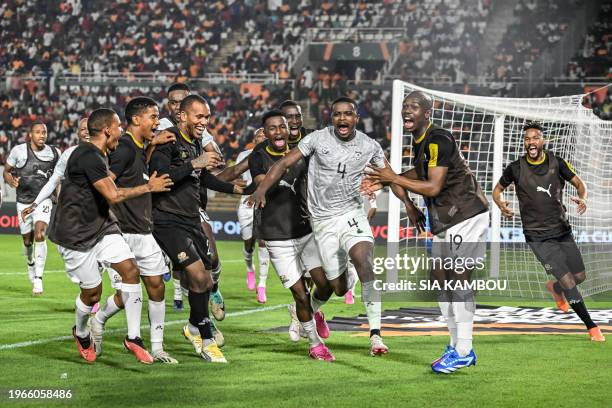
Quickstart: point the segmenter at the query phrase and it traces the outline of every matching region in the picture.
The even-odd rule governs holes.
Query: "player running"
[[[259,281],[256,287],[255,269],[253,263],[253,254],[256,241],[253,237],[253,208],[248,206],[246,202],[248,197],[243,195],[238,205],[237,214],[240,225],[241,237],[244,244],[243,252],[247,270],[247,286],[250,291],[257,289],[256,293],[258,302],[263,304],[267,302],[266,291],[266,283],[270,260],[268,251],[263,241],[258,241],[259,248],[258,251]],[[267,139],[263,128],[259,128],[254,132],[253,148]],[[239,154],[236,160],[237,164],[247,159],[254,149],[247,149]],[[241,177],[249,186],[252,182],[251,172],[247,170]]]
[[[87,325],[93,305],[98,302],[102,292],[102,281],[98,263],[108,263],[122,276],[121,301],[125,306],[128,332],[123,344],[141,363],[150,364],[154,361],[144,346],[140,334],[142,291],[139,281],[140,272],[130,249],[122,235],[115,218],[110,212],[109,203],[114,205],[129,199],[155,192],[167,191],[172,184],[168,176],[151,175],[147,184],[129,188],[118,188],[109,175],[105,155],[116,148],[122,131],[118,115],[111,109],[99,109],[92,112],[88,120],[90,142],[80,144],[73,152],[67,164],[65,176],[49,235],[50,239],[57,244],[68,275],[79,280],[81,292],[76,299],[76,324],[73,328],[73,336],[80,354],[88,362],[96,361],[96,355]]]
[[[162,363],[175,364],[179,362],[169,355],[163,348],[165,316],[165,285],[162,276],[169,271],[162,252],[152,234],[153,225],[152,216],[152,197],[150,193],[126,201],[111,205],[111,209],[116,217],[123,236],[133,253],[143,282],[148,294],[148,315],[150,326],[151,353],[154,359]],[[120,138],[117,148],[111,152],[109,157],[111,177],[119,188],[128,188],[146,185],[149,178],[145,150],[145,141],[151,142],[159,122],[159,113],[157,105],[152,99],[145,97],[137,97],[130,100],[125,109],[125,116],[128,126],[124,136]],[[120,292],[108,297],[107,301],[91,321],[91,332],[95,350],[98,357],[102,352],[102,339],[104,327],[108,319],[124,308]]]
[[[296,314],[309,341],[310,347],[309,357],[330,362],[336,360],[319,336],[307,287],[302,277],[304,272],[322,268],[312,232],[307,211],[302,204],[306,192],[302,185],[306,182],[305,177],[309,166],[303,157],[283,174],[280,180],[266,192],[266,206],[262,208],[255,208],[254,235],[264,241],[272,262],[284,287],[290,289],[296,304]],[[267,141],[262,148],[255,150],[250,157],[249,162],[250,173],[258,186],[266,177],[266,173],[290,151],[287,141],[289,133],[287,121],[281,111],[273,110],[263,115],[262,123]],[[323,337],[328,337],[329,331]]]
[[[587,211],[587,188],[570,164],[552,152],[544,149],[545,140],[542,125],[533,121],[524,126],[524,145],[527,152],[524,156],[510,164],[505,170],[493,192],[493,200],[506,218],[510,219],[515,215],[507,201],[502,200],[502,193],[510,184],[514,183],[519,203],[521,220],[525,239],[548,274],[552,275],[557,281],[548,281],[546,287],[553,297],[559,309],[567,313],[570,306],[584,323],[592,340],[600,342],[606,341],[600,329],[592,320],[577,286],[586,279],[585,266],[579,249],[575,242],[562,200],[562,191],[567,181],[576,188],[578,196],[570,198],[577,206],[577,212],[581,215]]]
[[[31,215],[25,218],[19,217],[19,226],[24,246],[24,255],[26,259],[28,268],[28,276],[33,286],[32,295],[41,295],[43,291],[43,276],[47,255],[46,230],[49,223],[53,204],[49,197],[39,204],[33,204],[36,197],[49,179],[60,155],[57,149],[46,144],[47,136],[47,127],[43,122],[37,121],[32,124],[29,133],[30,141],[16,146],[11,150],[4,166],[3,177],[6,183],[16,189],[17,199],[17,213],[20,214],[26,207],[32,207]]]
[[[488,202],[469,167],[461,155],[452,134],[430,122],[433,105],[432,98],[416,90],[405,97],[402,110],[405,130],[413,134],[414,168],[397,176],[387,163],[385,168],[371,168],[371,173],[367,178],[368,182],[393,186],[395,194],[400,186],[400,199],[404,202],[411,220],[419,229],[422,225],[422,215],[406,197],[404,189],[425,196],[432,231],[435,236],[433,240],[432,257],[436,259],[463,258],[484,259],[486,251],[486,240],[489,222],[488,211]],[[450,342],[442,356],[431,363],[434,372],[448,373],[476,364],[476,356],[472,348],[473,322],[475,311],[474,295],[472,290],[463,288],[451,291],[441,290],[438,295],[439,306],[449,328]],[[447,281],[470,281],[471,269],[462,273],[435,267],[432,274],[441,286]]]
[[[332,126],[309,134],[298,143],[297,149],[293,149],[272,167],[251,198],[256,208],[266,206],[266,192],[281,179],[286,170],[297,164],[303,158],[310,157],[308,168],[308,203],[314,235],[325,270],[325,274],[336,295],[343,297],[352,285],[348,278],[347,268],[348,258],[352,260],[362,284],[362,299],[365,305],[370,329],[371,355],[380,355],[389,352],[380,334],[381,302],[376,298],[372,260],[373,245],[374,241],[363,206],[360,189],[363,171],[368,163],[373,163],[377,166],[384,166],[384,155],[381,146],[365,134],[356,130],[358,119],[356,102],[343,96],[332,103]]]
[[[78,144],[65,150],[59,158],[51,176],[45,185],[40,191],[31,205],[22,210],[21,217],[24,219],[53,194],[64,179],[66,167],[68,161],[71,155],[78,146]],[[82,118],[78,124],[78,128],[77,135],[80,143],[89,141],[89,134],[87,128],[88,118]],[[101,267],[107,271],[113,288],[117,290],[121,289],[121,278],[119,274],[111,268]],[[92,309],[92,314],[95,314],[99,308],[99,303],[96,303]],[[75,283],[79,284],[78,280]]]
[[[198,95],[189,95],[181,101],[178,127],[168,128],[176,137],[176,142],[158,146],[151,155],[150,170],[168,174],[175,184],[170,192],[154,196],[153,204],[154,236],[159,244],[172,261],[174,268],[183,270],[188,280],[190,311],[189,321],[183,328],[183,335],[192,342],[196,352],[205,360],[211,362],[228,362],[214,340],[209,315],[209,298],[213,283],[211,275],[211,262],[207,239],[201,228],[199,211],[200,201],[200,182],[203,169],[216,167],[220,161],[218,153],[203,152],[198,141],[208,124],[210,117],[210,109],[207,102]]]

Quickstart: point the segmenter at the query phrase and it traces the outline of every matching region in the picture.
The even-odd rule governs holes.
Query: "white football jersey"
[[[360,131],[356,131],[355,137],[349,141],[340,140],[334,133],[334,128],[331,126],[311,133],[302,139],[298,145],[300,152],[305,156],[310,156],[308,171],[308,206],[313,220],[320,220],[335,217],[355,209],[363,209],[363,200],[360,193],[360,186],[366,165],[370,163],[378,167],[384,167],[385,163],[383,151],[379,143]]]

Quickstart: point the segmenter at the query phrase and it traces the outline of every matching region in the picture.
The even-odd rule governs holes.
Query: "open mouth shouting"
[[[537,158],[539,154],[539,151],[536,145],[534,144],[529,144],[527,150],[530,157],[531,158]]]
[[[272,142],[274,146],[277,150],[281,150],[285,148],[287,144],[287,143],[284,137],[282,136],[278,136],[272,140]]]
[[[404,125],[404,129],[408,131],[413,131],[415,128],[415,122],[413,118],[411,116],[407,115],[403,117]]]
[[[350,126],[344,123],[339,123],[337,126],[337,130],[338,134],[342,137],[348,137],[350,134],[351,130]]]

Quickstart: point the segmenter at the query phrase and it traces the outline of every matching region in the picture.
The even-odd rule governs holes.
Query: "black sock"
[[[374,336],[372,335],[376,335],[380,336],[380,329],[374,329],[370,330],[370,337]]]
[[[217,292],[218,290],[218,282],[214,283],[212,288],[211,291],[212,292]]]
[[[201,293],[197,293],[190,290],[189,293],[188,298],[190,306],[190,315],[189,322],[198,328],[202,339],[211,339],[213,338],[209,316],[209,292]]]
[[[576,303],[570,303],[571,307],[584,323],[588,329],[590,329],[597,326],[592,320],[584,302],[585,301],[580,301]]]
[[[564,289],[564,293],[566,298],[568,302],[571,307],[584,323],[588,329],[590,329],[597,326],[591,319],[590,315],[585,305],[582,297],[577,287],[575,286],[569,289]]]
[[[553,290],[558,294],[563,294],[563,289],[557,280],[553,285]]]

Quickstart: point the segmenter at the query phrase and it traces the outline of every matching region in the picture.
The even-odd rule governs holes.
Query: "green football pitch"
[[[431,372],[429,363],[440,354],[448,340],[445,336],[385,337],[391,353],[383,357],[370,358],[368,339],[348,332],[333,332],[327,342],[338,361],[332,363],[309,360],[306,342],[292,343],[286,334],[268,331],[289,323],[286,306],[290,299],[289,292],[283,289],[272,269],[268,279],[268,303],[264,306],[257,303],[253,292],[247,292],[240,242],[219,242],[219,250],[223,264],[221,287],[228,315],[218,326],[225,335],[226,344],[223,350],[230,364],[209,364],[198,358],[179,331],[189,312],[175,312],[172,308],[172,287],[167,286],[165,348],[181,362],[175,366],[156,364],[148,366],[137,363],[121,344],[125,331],[125,318],[122,312],[108,322],[104,342],[104,353],[92,366],[81,360],[70,334],[74,321],[74,301],[79,289],[64,275],[62,262],[54,246],[50,244],[42,297],[32,297],[19,237],[4,235],[0,240],[0,407],[21,406],[150,406],[299,407],[390,406],[413,407],[568,407],[573,406],[612,407],[612,339],[605,343],[592,343],[585,335],[492,335],[475,337],[475,348],[478,358],[477,366],[461,370],[451,375],[437,375]],[[17,400],[9,398],[9,391],[20,389],[71,389],[72,400]],[[338,298],[324,306],[326,318],[363,314],[363,304],[346,305]],[[531,302],[516,300],[503,305],[551,306],[549,302]],[[401,303],[386,303],[383,310],[409,306]],[[612,302],[596,302],[596,308],[612,308]],[[112,292],[106,276],[104,299]],[[142,334],[147,344],[149,335],[148,328],[143,327]],[[143,325],[147,319],[143,309]]]

